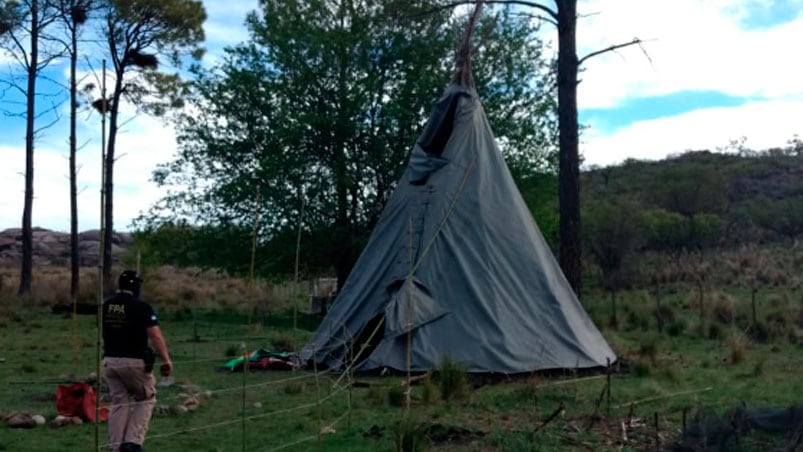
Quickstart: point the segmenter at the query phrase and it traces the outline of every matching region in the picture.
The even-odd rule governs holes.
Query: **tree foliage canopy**
[[[241,226],[253,225],[258,213],[261,242],[284,243],[273,247],[261,262],[264,271],[287,271],[303,203],[305,262],[312,266],[334,266],[341,279],[347,274],[404,168],[408,155],[433,103],[446,85],[453,67],[451,59],[465,19],[452,17],[448,12],[422,14],[432,9],[432,1],[406,1],[402,10],[392,1],[265,0],[247,19],[251,40],[227,51],[223,62],[211,69],[197,68],[190,98],[196,107],[178,119],[180,149],[175,160],[155,171],[155,181],[174,190],[151,213],[146,223],[153,227],[163,222],[186,220],[198,225]],[[554,167],[554,100],[549,90],[552,78],[549,62],[542,58],[542,46],[528,20],[503,9],[484,17],[478,27],[474,75],[489,118],[503,148],[518,173]]]
[[[183,87],[179,74],[167,72],[166,67],[181,67],[183,59],[186,55],[198,60],[203,54],[203,49],[200,45],[204,40],[203,23],[207,16],[200,0],[108,0],[101,3],[100,14],[102,21],[101,33],[107,41],[109,55],[118,81],[126,79],[113,94],[113,100],[118,101],[121,96],[151,113],[161,115],[169,109],[183,106]],[[111,105],[111,109],[118,109],[117,105]]]

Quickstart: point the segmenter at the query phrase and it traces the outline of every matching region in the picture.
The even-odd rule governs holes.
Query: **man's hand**
[[[160,367],[160,375],[163,377],[168,377],[171,375],[172,369],[172,363],[169,361],[165,362],[163,362]]]

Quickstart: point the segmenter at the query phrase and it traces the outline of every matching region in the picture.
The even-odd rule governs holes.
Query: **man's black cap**
[[[127,290],[133,292],[134,294],[138,294],[141,285],[143,281],[139,276],[136,271],[132,270],[126,270],[120,274],[118,281],[118,290]]]

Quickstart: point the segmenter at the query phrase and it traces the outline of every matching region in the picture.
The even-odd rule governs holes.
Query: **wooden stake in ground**
[[[105,145],[106,125],[106,111],[107,107],[106,102],[106,60],[104,59],[102,63],[101,103],[102,107],[102,120],[101,153],[102,160],[101,171],[100,210],[99,250],[98,259],[98,301],[96,322],[97,326],[96,361],[96,378],[95,391],[96,395],[101,394],[101,357],[102,327],[102,312],[104,285],[104,270],[102,262],[103,251],[105,246],[105,211],[106,183],[105,179],[106,173],[106,149]],[[95,447],[97,451],[100,447],[99,438],[100,406],[100,397],[97,396],[95,405],[95,420],[94,425]]]

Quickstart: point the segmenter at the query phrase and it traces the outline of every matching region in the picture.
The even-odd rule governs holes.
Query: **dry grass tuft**
[[[148,268],[142,271],[144,282],[142,292],[143,297],[157,307],[170,309],[199,308],[220,308],[238,310],[247,310],[256,305],[262,310],[279,310],[291,307],[290,302],[275,303],[273,299],[272,286],[264,281],[256,281],[252,288],[247,280],[231,276],[223,272],[193,268],[182,269],[170,266],[162,266],[155,268]],[[54,267],[34,268],[32,279],[32,294],[24,300],[27,305],[47,306],[70,303],[70,272],[68,268]],[[84,266],[80,271],[80,281],[77,299],[79,303],[97,303],[98,283],[97,268]],[[15,268],[0,268],[0,299],[11,300],[19,298],[16,293],[19,283],[19,270]],[[115,268],[113,274],[119,273],[123,268]]]
[[[722,293],[716,293],[713,297],[713,305],[711,313],[714,321],[724,324],[732,324],[735,318],[735,314],[736,300],[730,295]]]
[[[742,362],[746,357],[749,341],[745,335],[738,333],[729,336],[726,340],[726,345],[730,351],[730,360],[731,364],[737,364]]]

